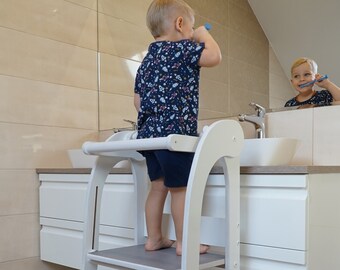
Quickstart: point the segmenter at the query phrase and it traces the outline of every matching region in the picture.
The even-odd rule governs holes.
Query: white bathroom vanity
[[[340,202],[340,166],[282,166],[268,167],[241,167],[241,270],[305,270],[340,269],[340,213],[338,209]],[[90,169],[37,169],[41,183],[40,190],[40,220],[41,228],[40,239],[42,260],[79,269],[81,264],[83,228],[87,184],[90,176]],[[133,221],[136,215],[132,210],[134,187],[131,171],[127,169],[113,169],[105,184],[101,211],[100,232],[100,249],[104,249],[132,245],[134,234]],[[224,196],[224,182],[222,168],[213,168],[205,192],[203,211],[203,216],[215,215],[221,217],[221,224],[206,223],[202,217],[202,243],[205,237],[215,237],[217,242],[223,240]],[[164,213],[168,213],[167,206]]]

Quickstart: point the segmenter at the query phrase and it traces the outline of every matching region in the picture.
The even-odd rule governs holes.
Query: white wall
[[[336,0],[326,0],[322,1],[318,0],[248,0],[249,3],[263,29],[287,76],[290,77],[290,67],[292,62],[297,58],[303,56],[313,58],[319,64],[319,73],[328,74],[333,82],[340,85],[340,61],[339,57],[340,37],[339,33],[340,19],[339,15],[340,7],[340,1]]]

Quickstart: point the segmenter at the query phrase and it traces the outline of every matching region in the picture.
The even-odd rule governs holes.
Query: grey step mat
[[[181,256],[176,256],[175,248],[171,248],[154,251],[145,251],[144,245],[137,245],[135,246],[125,247],[100,251],[95,251],[88,254],[88,258],[100,264],[107,265],[115,265],[131,269],[154,270],[181,270]],[[224,255],[211,253],[208,253],[200,255],[200,269],[223,265],[225,262]]]

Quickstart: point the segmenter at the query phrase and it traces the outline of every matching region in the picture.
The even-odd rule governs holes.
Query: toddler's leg
[[[186,187],[181,187],[177,188],[169,188],[171,195],[171,211],[174,222],[176,237],[176,254],[181,256],[182,252],[182,241],[183,225],[184,211],[185,199],[186,191]]]
[[[182,256],[182,245],[183,227],[184,213],[185,203],[186,187],[182,187],[180,188],[171,188],[169,189],[171,194],[171,208],[172,216],[174,221],[176,236],[176,254],[180,256],[181,254]],[[207,252],[209,248],[209,246],[205,245],[200,245],[200,253],[202,254]]]
[[[151,182],[151,188],[146,201],[145,209],[148,238],[144,248],[148,251],[158,250],[164,248],[168,248],[172,246],[173,243],[174,242],[166,238],[163,238],[161,229],[162,221],[163,210],[166,197],[168,192],[168,188],[164,186],[163,178],[161,178]]]

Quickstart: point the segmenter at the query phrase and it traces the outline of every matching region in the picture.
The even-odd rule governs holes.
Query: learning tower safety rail
[[[239,123],[233,120],[222,120],[205,127],[199,137],[186,136],[173,134],[163,138],[135,139],[136,131],[125,131],[117,133],[104,142],[87,142],[83,144],[83,150],[86,154],[97,155],[96,163],[92,170],[87,191],[83,245],[83,261],[81,270],[96,270],[98,265],[104,265],[108,267],[122,267],[126,269],[155,270],[184,270],[203,269],[225,264],[225,269],[232,270],[240,270],[240,154],[244,139],[243,131]],[[188,182],[185,209],[183,235],[183,247],[182,256],[176,256],[174,248],[165,249],[160,251],[144,252],[145,234],[144,207],[147,194],[148,177],[144,157],[137,151],[144,150],[155,150],[157,149],[167,149],[172,151],[195,152]],[[132,211],[136,214],[134,236],[136,246],[104,250],[98,250],[99,238],[99,221],[102,195],[105,181],[113,166],[121,160],[130,160],[135,188],[135,199]],[[200,237],[200,226],[204,192],[208,177],[212,168],[217,161],[222,165],[225,179],[225,218],[223,224],[225,231],[220,233],[225,237],[223,242],[225,249],[225,255],[210,253],[199,255]]]

